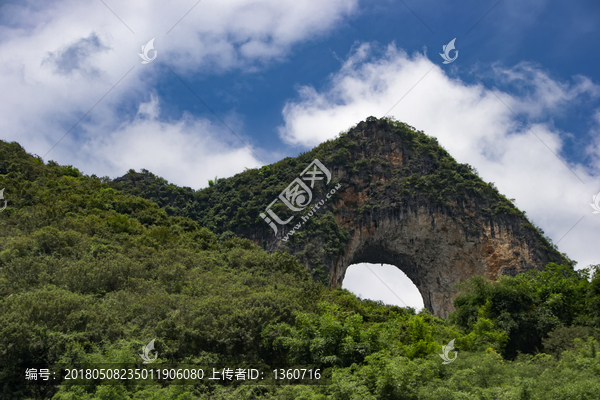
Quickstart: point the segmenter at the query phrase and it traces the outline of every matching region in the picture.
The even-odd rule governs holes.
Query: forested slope
[[[464,284],[463,292],[455,301],[457,311],[446,321],[422,312],[360,300],[347,291],[329,288],[314,281],[293,256],[279,251],[271,255],[259,247],[224,230],[216,233],[185,216],[172,215],[149,200],[111,188],[108,180],[82,175],[76,168],[43,161],[26,153],[18,144],[0,142],[0,183],[9,206],[0,213],[0,387],[2,399],[402,399],[598,399],[600,391],[600,358],[597,352],[600,322],[600,270],[596,267],[575,273],[570,266],[549,265],[545,271],[533,271],[494,283],[476,278]],[[155,337],[159,364],[227,365],[250,368],[292,365],[317,365],[334,370],[329,385],[259,385],[246,382],[148,385],[125,381],[53,386],[36,385],[25,380],[25,368],[44,365],[48,367],[127,363],[141,367],[140,348]],[[459,353],[455,362],[444,365],[438,353],[452,338]]]

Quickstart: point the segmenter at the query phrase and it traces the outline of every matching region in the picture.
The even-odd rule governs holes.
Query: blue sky
[[[264,0],[91,1],[62,0],[58,1],[4,1],[0,7],[0,139],[20,142],[29,152],[76,166],[88,174],[120,176],[130,169],[146,168],[176,184],[200,188],[216,175],[224,177],[305,151],[371,115],[381,117],[400,100],[389,114],[432,135],[459,161],[475,165],[483,179],[492,182],[530,216],[580,267],[599,262],[600,216],[592,213],[592,196],[600,191],[600,5],[592,0],[567,2],[499,0],[451,3],[438,1]],[[365,266],[351,267],[345,286],[364,296],[403,305]],[[392,268],[371,266],[385,282],[391,282],[405,302],[418,305],[420,299]],[[140,47],[155,37],[156,60],[141,65]],[[442,46],[454,39],[458,57],[451,64],[442,64]]]
[[[340,69],[341,60],[346,59],[358,43],[370,42],[383,47],[392,42],[409,53],[426,51],[433,62],[442,63],[441,57],[436,57],[442,46],[454,38],[461,55],[454,65],[446,67],[448,73],[470,83],[477,81],[468,68],[473,69],[488,85],[519,93],[520,87],[506,87],[496,80],[490,65],[513,66],[524,61],[540,66],[555,79],[569,81],[573,75],[585,75],[597,83],[600,55],[590,44],[600,42],[600,31],[596,23],[600,15],[600,6],[591,2],[578,4],[536,2],[526,5],[503,0],[489,2],[469,1],[457,6],[435,2],[407,2],[408,7],[397,1],[380,1],[373,4],[360,3],[358,11],[326,34],[296,45],[281,62],[270,62],[253,72],[245,72],[238,69],[207,74],[203,71],[187,75],[187,81],[197,93],[218,115],[239,114],[245,126],[244,131],[264,150],[293,154],[278,137],[278,128],[283,122],[281,110],[287,100],[297,97],[296,86],[307,85],[325,89],[329,83],[328,76]],[[164,110],[163,117],[180,118],[183,112],[193,110],[194,114],[215,118],[166,68],[161,74],[159,95],[169,99],[170,110]],[[558,128],[574,131],[574,125],[581,134],[591,127],[580,117],[590,117],[598,103],[583,109],[564,110],[567,115],[553,115]],[[568,144],[565,156],[582,157],[581,148],[573,138]]]
[[[372,8],[362,3],[361,13],[350,18],[329,34],[321,38],[298,45],[283,62],[268,65],[263,70],[247,74],[236,71],[219,75],[196,74],[197,88],[204,93],[209,103],[221,106],[220,112],[225,113],[234,108],[244,115],[256,138],[277,139],[276,126],[282,123],[281,108],[287,99],[294,97],[296,85],[327,86],[327,76],[340,68],[340,58],[345,59],[358,42],[374,42],[383,45],[394,42],[409,53],[426,49],[430,57],[441,62],[436,56],[442,45],[456,36],[461,53],[460,61],[453,66],[459,69],[452,72],[469,82],[468,67],[477,69],[490,85],[497,84],[484,66],[498,63],[509,66],[525,61],[539,64],[555,78],[568,80],[574,75],[580,74],[597,79],[600,54],[589,44],[600,41],[599,30],[594,26],[600,16],[599,5],[584,7],[580,4],[542,3],[529,9],[515,10],[509,2],[471,2],[455,8],[447,4],[436,12],[427,12],[432,8],[438,8],[435,2],[411,4],[411,9],[425,21],[425,25],[400,2],[385,1]],[[168,85],[168,90],[186,92],[180,86]],[[196,106],[197,100],[192,98],[186,109]],[[436,33],[432,33],[427,26],[435,28]]]

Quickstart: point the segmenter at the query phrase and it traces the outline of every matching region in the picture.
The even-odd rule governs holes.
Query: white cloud
[[[232,176],[246,168],[254,168],[261,165],[248,148],[240,146],[236,138],[221,125],[214,126],[209,122],[186,114],[182,120],[167,122],[159,120],[160,110],[159,99],[153,95],[149,102],[140,104],[137,115],[130,121],[125,122],[108,135],[100,135],[85,143],[75,165],[85,165],[98,175],[119,176],[131,168],[138,170],[145,168],[177,185],[198,188],[207,186],[208,180],[216,176],[223,177]],[[88,154],[94,154],[94,160],[85,160]],[[229,121],[235,128],[235,121]]]
[[[556,242],[561,239],[585,214],[584,219],[559,242],[559,249],[580,263],[578,268],[599,262],[597,244],[600,240],[600,220],[590,209],[591,196],[600,190],[600,174],[581,164],[559,158],[563,148],[562,133],[553,126],[549,112],[586,98],[599,96],[600,87],[584,77],[575,77],[572,82],[559,82],[550,78],[545,72],[528,64],[503,69],[495,67],[501,84],[519,86],[522,90],[513,94],[494,89],[494,94],[477,81],[468,83],[448,74],[441,64],[435,64],[422,54],[409,55],[390,44],[380,56],[369,44],[362,44],[353,53],[338,72],[332,75],[328,89],[318,91],[311,87],[301,87],[298,100],[288,102],[283,111],[285,123],[280,129],[281,138],[292,145],[312,146],[330,138],[368,116],[382,117],[402,96],[406,96],[389,114],[435,137],[459,162],[474,165],[484,180],[495,183],[500,192],[516,200],[519,207]],[[596,164],[600,156],[597,144],[588,146],[588,153]],[[531,123],[526,128],[506,106]],[[582,179],[585,185],[566,167],[564,162]]]
[[[167,65],[185,80],[188,73],[212,74],[234,69],[245,71],[255,70],[286,56],[294,44],[313,39],[331,30],[341,21],[356,11],[358,0],[310,0],[299,2],[292,0],[229,0],[225,2],[202,1],[194,7],[195,2],[181,0],[169,2],[155,0],[119,2],[112,0],[88,2],[62,0],[54,2],[30,1],[21,5],[0,5],[0,47],[0,130],[3,140],[17,140],[29,151],[42,156],[93,107],[92,111],[76,126],[46,158],[77,165],[86,173],[108,173],[120,175],[130,168],[126,160],[140,149],[156,158],[152,171],[165,177],[174,175],[174,164],[180,163],[183,170],[201,169],[220,176],[231,174],[235,166],[245,164],[249,167],[258,162],[241,142],[231,143],[228,138],[237,139],[223,127],[186,116],[181,121],[139,120],[128,122],[133,117],[123,110],[148,100],[160,72],[166,72],[160,65]],[[142,46],[153,38],[158,55],[153,63],[142,65],[138,55]],[[122,155],[122,161],[100,161],[101,156]],[[209,150],[220,156],[193,158],[192,153],[203,154]],[[145,157],[131,159],[132,164],[148,164]],[[173,135],[168,144],[159,134]],[[221,115],[229,123],[235,123],[233,116]],[[165,149],[172,150],[171,160],[166,160]],[[114,153],[101,153],[110,148],[119,150]],[[199,129],[193,139],[190,129]],[[93,169],[102,164],[101,171]],[[115,169],[127,166],[122,172]],[[183,137],[190,139],[183,145]]]
[[[530,63],[523,62],[513,68],[502,68],[497,66],[492,69],[497,82],[507,84],[514,89],[520,89],[522,96],[511,96],[510,100],[520,112],[526,113],[532,118],[549,117],[550,113],[556,113],[568,108],[570,102],[580,102],[586,99],[585,95],[597,98],[600,94],[600,87],[592,82],[589,78],[579,75],[573,77],[573,83],[556,81]]]

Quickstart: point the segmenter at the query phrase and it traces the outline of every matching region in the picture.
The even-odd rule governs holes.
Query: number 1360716
[[[321,377],[321,369],[276,369],[273,371],[274,379],[279,380],[295,380],[314,379],[319,380]]]

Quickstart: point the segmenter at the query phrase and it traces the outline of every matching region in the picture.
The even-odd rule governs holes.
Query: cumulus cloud
[[[148,102],[141,103],[137,113],[133,119],[125,122],[108,135],[97,135],[85,143],[78,157],[94,154],[94,160],[78,159],[76,165],[85,164],[98,175],[116,176],[132,168],[137,170],[148,169],[171,182],[181,186],[190,186],[194,188],[206,187],[208,180],[218,176],[230,176],[240,172],[245,168],[254,168],[261,165],[256,159],[249,148],[243,146],[221,125],[213,125],[208,121],[186,114],[181,120],[171,121],[160,121],[160,103],[157,96],[152,96]],[[229,122],[235,127],[235,119]]]
[[[392,108],[389,114],[435,137],[459,162],[474,165],[484,180],[495,184],[502,193],[516,200],[517,205],[559,245],[559,249],[577,261],[581,267],[600,262],[596,248],[600,238],[599,219],[594,216],[589,205],[593,194],[600,190],[600,175],[597,169],[563,158],[563,137],[569,133],[558,130],[553,124],[550,113],[588,98],[598,98],[600,87],[585,77],[574,77],[570,82],[558,82],[538,67],[525,63],[509,68],[495,67],[499,85],[489,90],[475,78],[470,83],[450,74],[439,64],[435,64],[420,52],[410,55],[391,44],[379,54],[371,44],[365,43],[356,48],[338,72],[332,75],[328,87],[320,90],[307,86],[300,89],[298,99],[288,102],[283,109],[285,123],[280,128],[281,139],[293,145],[312,146],[332,137],[370,115],[381,117]],[[593,165],[600,158],[597,143],[587,149]],[[511,85],[520,89],[515,91],[505,91],[497,88]]]
[[[35,0],[19,4],[5,4],[0,7],[0,92],[0,130],[3,140],[17,140],[29,151],[43,156],[63,137],[62,141],[46,157],[64,163],[76,164],[87,173],[125,173],[114,169],[120,163],[105,163],[101,171],[94,170],[102,153],[96,152],[108,148],[142,148],[155,155],[170,147],[157,138],[149,140],[141,134],[141,121],[130,122],[136,106],[148,101],[156,81],[166,65],[184,79],[191,74],[212,74],[235,69],[245,72],[258,69],[285,58],[294,44],[313,39],[329,31],[356,10],[357,0],[308,1],[280,0],[232,0],[225,2],[201,2],[197,4],[182,0],[165,3],[157,0],[121,2],[110,0],[91,2],[64,0],[49,3]],[[145,122],[143,132],[176,132],[185,136],[193,125],[206,135],[207,147],[191,148],[205,142],[190,139],[184,150],[200,153],[221,140],[220,159],[204,158],[204,170],[211,171],[221,167],[217,175],[226,176],[239,163],[257,165],[256,157],[248,161],[242,142],[233,146],[228,141],[232,134],[208,120],[192,120],[186,115],[181,121],[161,121],[160,117]],[[142,46],[153,38],[158,60],[143,66],[138,55]],[[154,168],[152,172],[167,176],[173,173]],[[221,115],[228,122],[235,123],[234,116]],[[239,135],[243,136],[243,124],[238,124]],[[196,161],[182,169],[198,167]],[[221,161],[220,167],[207,163]],[[94,149],[95,144],[103,145],[102,149]]]

